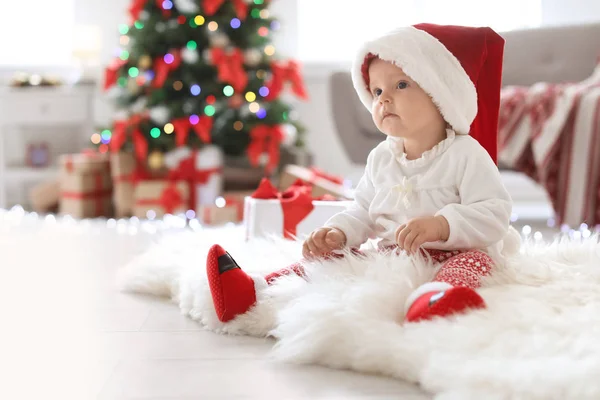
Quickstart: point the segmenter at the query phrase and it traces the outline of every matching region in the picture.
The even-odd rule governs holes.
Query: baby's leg
[[[430,319],[437,316],[442,317],[464,312],[468,309],[485,308],[485,303],[475,290],[480,287],[482,278],[490,274],[493,267],[493,260],[486,254],[479,251],[468,251],[451,257],[444,262],[432,282],[426,283],[415,290],[409,297],[406,304],[406,321],[411,322]]]
[[[445,262],[433,280],[435,282],[443,282],[453,286],[467,287],[473,289],[479,288],[481,284],[481,278],[490,274],[493,267],[493,262],[490,256],[480,251],[469,251],[452,257]]]

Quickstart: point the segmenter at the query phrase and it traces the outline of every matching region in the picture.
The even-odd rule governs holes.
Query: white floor
[[[0,249],[2,338],[0,348],[0,363],[3,378],[0,387],[0,399],[204,399],[426,399],[431,397],[412,385],[389,379],[321,368],[277,364],[268,357],[271,341],[245,337],[229,337],[199,330],[199,326],[180,315],[176,306],[160,299],[121,294],[114,289],[114,276],[117,268],[151,243],[152,236],[127,230],[109,236],[83,226],[64,228],[58,235],[56,228],[34,232],[5,221],[0,215]],[[198,274],[203,273],[203,260],[198,260]]]

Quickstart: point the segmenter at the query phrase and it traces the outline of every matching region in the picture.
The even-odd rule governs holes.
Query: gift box
[[[133,209],[134,175],[136,167],[136,160],[133,153],[119,152],[110,155],[110,168],[113,184],[113,200],[115,215],[118,218],[126,217],[132,215]]]
[[[231,222],[236,223],[242,222],[244,213],[244,205],[245,197],[251,196],[253,192],[245,191],[236,191],[232,192],[225,192],[222,197],[217,198],[214,205],[203,205],[199,210],[198,217],[200,221],[207,225],[219,225]]]
[[[244,221],[246,240],[253,238],[275,235],[290,239],[301,239],[317,228],[322,227],[327,220],[334,215],[345,210],[352,202],[347,200],[337,200],[331,196],[314,197],[311,193],[312,187],[305,183],[298,181],[293,184],[283,192],[279,192],[268,180],[263,179],[259,187],[252,195],[245,198],[244,209]]]
[[[102,154],[90,152],[78,154],[60,156],[60,189],[59,210],[60,214],[67,214],[77,218],[86,218],[112,215],[112,183],[108,157]]]
[[[60,181],[59,176],[49,181],[38,184],[32,187],[29,192],[29,200],[32,210],[39,213],[43,213],[56,211],[58,207],[60,195]]]
[[[221,194],[223,190],[223,154],[221,149],[213,145],[208,145],[199,150],[193,150],[183,147],[176,149],[165,157],[165,162],[169,168],[168,179],[174,181],[182,181],[188,183],[190,192],[190,208],[197,211],[205,205],[214,205],[216,200]]]
[[[150,210],[154,211],[156,217],[160,217],[166,214],[172,214],[185,213],[189,208],[190,194],[188,185],[184,182],[176,182],[168,180],[146,180],[136,183],[134,190],[133,215],[140,218],[146,218]]]
[[[280,175],[279,184],[279,190],[285,190],[299,179],[311,185],[313,196],[318,197],[326,195],[330,195],[336,198],[343,199],[353,199],[352,192],[344,186],[343,178],[329,174],[315,167],[308,168],[296,165],[286,165]]]

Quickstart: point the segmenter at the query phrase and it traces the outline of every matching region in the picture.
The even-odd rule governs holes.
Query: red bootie
[[[208,280],[216,313],[218,318],[222,322],[226,322],[232,319],[236,316],[244,313],[254,305],[256,301],[256,294],[254,280],[244,272],[230,255],[220,245],[213,245],[209,251],[206,264]]]
[[[418,297],[412,304],[406,313],[405,322],[417,322],[423,320],[429,320],[435,317],[444,317],[465,312],[469,309],[479,309],[486,308],[485,302],[482,298],[475,290],[465,287],[453,287],[442,291],[434,291],[428,292]]]

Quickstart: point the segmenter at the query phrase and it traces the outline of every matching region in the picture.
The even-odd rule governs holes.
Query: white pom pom
[[[174,4],[177,9],[178,10],[183,13],[196,13],[200,10],[196,3],[192,0],[173,0]]]
[[[286,147],[290,147],[294,145],[297,139],[298,133],[298,132],[295,126],[291,124],[285,124],[281,126],[284,133],[284,137],[282,141],[282,144]]]
[[[185,63],[192,64],[196,63],[199,59],[199,55],[196,49],[190,49],[186,47],[182,51],[181,56],[182,54],[182,58]]]
[[[212,46],[213,47],[222,48],[226,47],[229,43],[230,42],[228,37],[225,33],[217,32],[210,35],[209,39]]]
[[[150,118],[156,123],[160,125],[166,124],[168,122],[169,118],[169,111],[167,107],[165,106],[158,106],[151,108],[149,111]]]
[[[254,49],[247,49],[244,53],[244,63],[250,66],[256,66],[261,60],[262,56],[260,52],[258,50]]]

